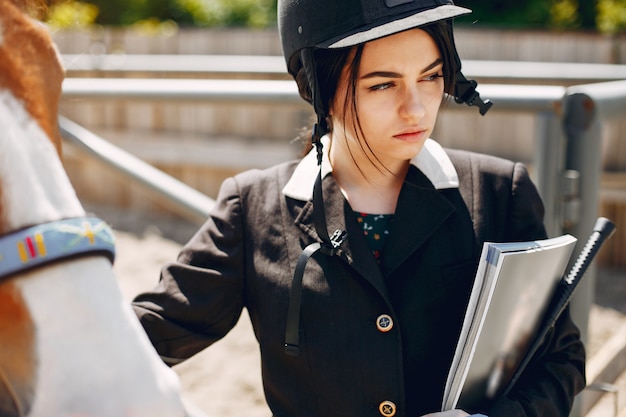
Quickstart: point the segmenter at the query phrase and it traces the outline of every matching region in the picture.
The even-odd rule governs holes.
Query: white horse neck
[[[124,300],[117,286],[108,260],[102,257],[88,257],[69,262],[59,263],[24,274],[16,282],[29,309],[37,330],[38,377],[35,392],[37,392],[30,416],[58,416],[83,415],[92,417],[143,416],[183,416],[182,406],[178,397],[178,381],[173,371],[165,367],[154,351],[137,320],[128,302]]]
[[[25,109],[22,103],[9,90],[0,90],[0,125],[2,129],[0,136],[0,161],[1,197],[2,229],[7,231],[16,230],[31,225],[39,224],[69,217],[79,217],[85,213],[63,168],[55,148],[44,132]]]

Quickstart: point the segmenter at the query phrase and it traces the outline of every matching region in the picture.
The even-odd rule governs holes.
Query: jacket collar
[[[432,139],[427,139],[421,152],[411,160],[411,164],[418,168],[431,182],[436,189],[459,188],[459,181],[457,173],[450,159],[440,145]],[[320,168],[317,164],[316,150],[314,149],[301,160],[283,190],[283,194],[291,198],[302,201],[311,200],[313,187]],[[330,139],[328,135],[322,138],[323,147],[322,172],[323,179],[333,171],[328,154]]]

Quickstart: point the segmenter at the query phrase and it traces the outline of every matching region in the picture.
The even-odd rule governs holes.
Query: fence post
[[[566,138],[565,163],[565,169],[570,173],[569,178],[570,201],[568,206],[564,206],[564,212],[569,214],[564,217],[563,231],[579,238],[574,254],[579,254],[592,230],[598,215],[600,179],[601,171],[601,149],[602,133],[596,103],[591,96],[580,92],[573,92],[568,90],[563,100],[563,127]],[[581,283],[574,296],[570,305],[571,317],[580,329],[583,342],[588,342],[588,334],[589,314],[594,298],[594,292],[596,272],[596,266],[592,264],[586,272],[587,276]],[[583,405],[578,397],[571,416],[581,416]]]
[[[587,238],[591,233],[598,215],[600,179],[601,173],[601,149],[602,133],[596,103],[592,97],[585,93],[568,91],[564,97],[563,110],[563,125],[566,138],[565,168],[578,173],[579,182],[578,187],[579,197],[573,201],[574,206],[567,211],[572,213],[562,227],[565,233],[570,233],[579,239],[575,254],[580,251]],[[583,340],[587,340],[587,327],[589,311],[593,300],[593,283],[595,276],[595,268],[591,268],[587,271],[588,276],[577,292],[572,304],[572,314],[581,329]]]
[[[535,182],[544,203],[545,211],[544,223],[549,237],[553,237],[562,234],[563,216],[561,184],[565,161],[565,141],[561,121],[555,112],[545,111],[537,114],[537,135],[534,159],[536,166]]]

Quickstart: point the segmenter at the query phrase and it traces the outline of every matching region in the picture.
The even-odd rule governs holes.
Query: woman
[[[483,241],[534,240],[545,236],[541,201],[522,164],[460,151],[446,151],[429,138],[445,92],[486,111],[488,104],[478,100],[472,84],[462,76],[452,34],[451,18],[469,11],[445,1],[357,0],[342,2],[300,0],[279,2],[279,25],[286,61],[304,99],[313,104],[318,120],[312,134],[316,148],[301,160],[261,171],[246,172],[224,182],[210,218],[182,251],[177,261],[164,268],[158,288],[135,299],[134,307],[154,345],[167,363],[177,364],[224,336],[236,324],[243,307],[248,308],[261,351],[264,386],[268,404],[275,416],[420,416],[465,417],[471,412],[497,416],[567,416],[574,396],[583,388],[584,353],[577,330],[566,314],[509,396],[476,402],[471,409],[440,412],[442,395]]]

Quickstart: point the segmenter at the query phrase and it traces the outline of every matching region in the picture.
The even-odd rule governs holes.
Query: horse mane
[[[17,7],[23,12],[30,15],[35,18],[40,18],[44,15],[47,10],[47,2],[43,0],[7,0],[11,3]]]
[[[34,9],[39,2],[32,0],[0,0],[0,9],[2,13],[0,20],[0,89],[9,89],[14,96],[23,102],[28,112],[54,143],[60,155],[61,151],[61,146],[57,122],[58,101],[60,97],[60,91],[55,91],[58,87],[58,80],[49,78],[62,74],[55,74],[45,60],[52,54],[57,55],[55,47],[46,28],[25,16],[24,11]],[[33,61],[33,56],[39,58]]]

